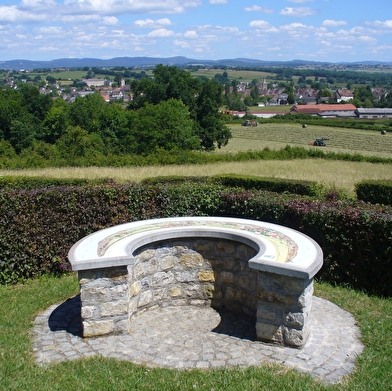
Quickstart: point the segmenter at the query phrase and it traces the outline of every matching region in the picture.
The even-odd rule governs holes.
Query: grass
[[[21,176],[33,176],[59,178],[86,178],[91,179],[112,178],[121,183],[128,181],[139,182],[145,178],[161,176],[208,176],[231,173],[267,177],[317,181],[323,183],[329,187],[343,189],[353,194],[355,184],[366,179],[374,179],[387,180],[391,179],[391,166],[386,164],[374,164],[366,162],[355,162],[335,161],[320,159],[306,159],[304,160],[291,160],[275,161],[259,160],[240,162],[219,163],[200,165],[183,165],[128,167],[117,168],[113,167],[74,167],[16,170],[0,170],[0,176],[16,175]]]
[[[308,125],[305,129],[300,124],[294,123],[259,123],[258,127],[244,127],[240,125],[230,125],[233,137],[229,142],[228,146],[222,149],[222,152],[228,152],[233,153],[241,151],[254,150],[260,150],[266,147],[273,149],[279,149],[283,148],[288,144],[292,146],[298,146],[306,148],[317,148],[308,144],[318,138],[330,138],[326,141],[327,147],[322,147],[324,151],[328,151],[338,153],[347,153],[390,158],[392,149],[392,132],[382,136],[380,131],[342,128],[325,126]]]
[[[340,384],[328,386],[316,381],[311,377],[277,365],[266,365],[244,369],[179,371],[164,369],[150,369],[127,362],[96,357],[50,365],[42,367],[35,364],[31,347],[32,343],[29,333],[34,319],[39,313],[55,303],[60,303],[78,292],[78,281],[74,274],[58,278],[47,277],[14,286],[0,286],[0,382],[2,390],[180,390],[222,390],[226,391],[283,390],[313,391],[320,390],[353,391],[368,390],[383,391],[392,389],[392,361],[391,357],[392,345],[391,335],[392,331],[392,300],[373,297],[348,289],[335,287],[325,284],[316,284],[316,294],[332,301],[353,314],[360,326],[365,350],[358,360],[357,370]]]

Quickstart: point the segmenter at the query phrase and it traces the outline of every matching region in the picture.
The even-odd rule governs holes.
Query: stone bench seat
[[[251,220],[219,217],[181,217],[132,222],[101,230],[82,239],[71,248],[69,257],[73,270],[78,271],[81,288],[82,316],[85,337],[129,332],[133,318],[140,312],[159,306],[182,305],[209,305],[215,308],[224,308],[252,315],[256,318],[256,333],[258,339],[300,348],[305,342],[308,334],[313,286],[313,278],[322,265],[322,252],[317,243],[307,236],[288,228],[274,224]]]

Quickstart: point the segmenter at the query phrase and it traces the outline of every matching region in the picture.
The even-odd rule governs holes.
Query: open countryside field
[[[258,150],[268,147],[275,150],[284,148],[287,145],[308,148],[320,148],[324,151],[339,153],[347,153],[381,157],[388,158],[392,158],[392,134],[381,135],[380,131],[375,131],[355,129],[349,129],[333,127],[309,125],[305,128],[296,123],[284,123],[280,124],[274,123],[259,123],[258,127],[246,127],[239,125],[230,125],[233,136],[228,145],[219,151],[233,153],[241,151]],[[311,146],[308,144],[317,138],[330,138],[326,141],[327,147],[320,147]]]
[[[255,79],[261,79],[269,77],[274,77],[277,75],[272,73],[253,70],[246,70],[224,69],[218,69],[212,68],[214,69],[198,69],[197,72],[192,72],[193,76],[198,77],[202,77],[213,78],[217,74],[222,74],[223,72],[227,72],[228,76],[231,80],[233,79],[246,82],[250,82]]]
[[[13,170],[0,170],[0,176],[16,175],[21,176],[34,176],[58,178],[86,178],[90,179],[111,178],[121,183],[128,181],[138,182],[148,177],[182,176],[208,176],[226,174],[250,175],[264,177],[316,181],[333,188],[345,189],[349,194],[354,195],[355,184],[363,180],[392,180],[392,164],[377,164],[366,162],[359,162],[319,159],[297,159],[295,160],[254,160],[250,161],[200,164],[171,165],[132,167],[77,167]],[[287,124],[265,123],[255,127],[244,127],[240,125],[230,125],[234,136],[227,146],[215,152],[232,154],[242,151],[261,150],[267,147],[274,150],[282,149],[287,145],[308,148],[319,148],[323,151],[338,152],[392,158],[392,134],[381,135],[380,132],[361,130],[309,125],[304,130],[300,124]],[[319,147],[311,146],[307,143],[319,137],[328,137],[327,147]]]

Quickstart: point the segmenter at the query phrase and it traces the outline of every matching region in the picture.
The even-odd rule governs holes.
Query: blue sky
[[[0,61],[16,59],[43,60],[91,57],[104,59],[126,56],[138,56],[161,57],[183,56],[196,59],[221,59],[242,57],[264,60],[276,60],[283,61],[297,59],[334,62],[369,61],[392,61],[392,0],[290,0],[259,1],[255,0],[22,0],[18,1],[0,0]]]

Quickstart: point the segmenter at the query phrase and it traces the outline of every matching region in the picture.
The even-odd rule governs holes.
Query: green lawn
[[[295,390],[301,391],[322,390],[368,390],[383,391],[392,389],[392,338],[392,300],[370,297],[365,294],[344,288],[332,287],[326,284],[316,284],[315,294],[330,300],[352,313],[356,319],[361,330],[365,350],[358,360],[357,370],[341,384],[328,386],[316,381],[312,378],[280,366],[270,365],[245,369],[180,371],[164,369],[152,369],[113,359],[93,358],[40,367],[35,364],[32,349],[32,343],[29,333],[32,327],[32,321],[39,313],[55,303],[60,303],[78,292],[78,284],[75,274],[59,278],[47,277],[14,286],[0,286],[0,382],[2,390],[157,390],[204,390],[245,391],[266,390],[270,391]]]

